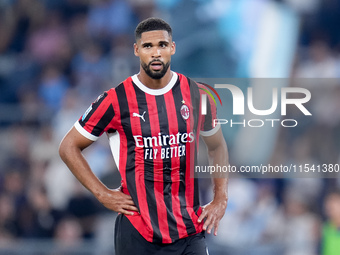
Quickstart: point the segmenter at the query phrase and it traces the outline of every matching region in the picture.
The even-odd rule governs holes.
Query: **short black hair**
[[[139,23],[135,30],[135,39],[136,41],[140,39],[143,32],[145,32],[157,30],[163,30],[167,31],[170,37],[172,37],[172,29],[170,25],[162,19],[153,17],[152,17],[144,20]]]

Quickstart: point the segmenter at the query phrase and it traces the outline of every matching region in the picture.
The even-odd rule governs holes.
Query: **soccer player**
[[[214,128],[213,121],[216,116],[216,109],[213,104],[207,102],[207,115],[201,115],[200,95],[203,91],[197,83],[183,75],[170,70],[171,57],[175,52],[175,43],[172,39],[172,30],[168,23],[159,18],[150,18],[140,22],[135,31],[134,53],[140,60],[140,72],[128,78],[119,85],[100,95],[62,140],[59,150],[60,156],[79,181],[107,208],[119,213],[115,225],[115,247],[116,255],[127,254],[207,254],[204,234],[213,232],[216,236],[219,223],[225,212],[227,204],[227,178],[213,178],[214,190],[214,199],[207,205],[200,207],[198,189],[198,180],[192,176],[197,159],[199,134],[206,143],[211,164],[220,166],[228,164],[227,147],[219,125]],[[107,134],[112,152],[122,178],[121,187],[117,189],[109,189],[94,175],[81,151],[91,145],[103,132]]]

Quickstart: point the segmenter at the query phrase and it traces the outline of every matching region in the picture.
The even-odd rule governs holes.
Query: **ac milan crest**
[[[183,104],[180,110],[182,118],[185,120],[187,120],[189,117],[190,113],[189,109],[187,105]]]

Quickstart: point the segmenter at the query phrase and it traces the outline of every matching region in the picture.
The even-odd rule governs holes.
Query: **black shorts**
[[[200,233],[175,241],[174,243],[168,244],[151,243],[144,239],[140,234],[133,226],[127,218],[122,214],[118,214],[115,224],[115,232],[114,236],[115,254],[118,255],[208,255],[204,232]]]

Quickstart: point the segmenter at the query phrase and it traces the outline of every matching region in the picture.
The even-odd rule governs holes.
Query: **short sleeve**
[[[214,134],[219,130],[220,126],[219,124],[215,125],[215,121],[217,118],[217,110],[215,102],[213,100],[210,95],[206,92],[208,89],[207,87],[200,83],[198,83],[200,93],[201,101],[202,104],[202,98],[204,94],[207,102],[206,107],[206,114],[202,115],[202,119],[200,129],[200,135],[203,136],[210,136]]]
[[[99,96],[96,101],[92,103],[86,111],[75,124],[75,128],[84,136],[90,140],[95,141],[105,132],[111,129],[115,129],[112,126],[112,120],[115,114],[113,109],[112,102],[110,95],[106,92],[105,92]]]

